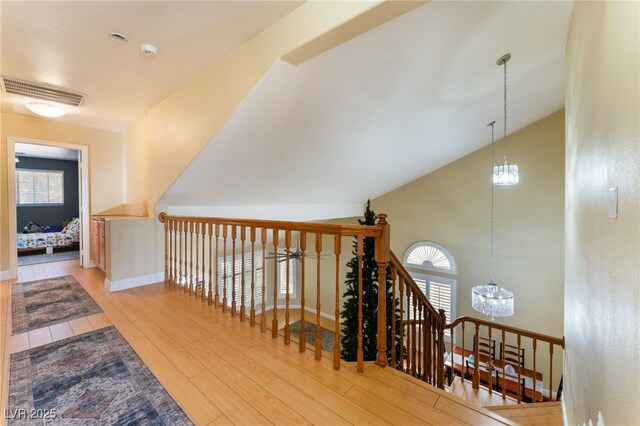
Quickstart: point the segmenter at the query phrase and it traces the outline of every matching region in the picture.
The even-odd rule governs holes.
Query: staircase
[[[503,417],[521,425],[558,426],[563,425],[563,416],[562,407],[560,402],[543,402],[545,403],[512,405],[506,406],[488,406],[486,408]]]

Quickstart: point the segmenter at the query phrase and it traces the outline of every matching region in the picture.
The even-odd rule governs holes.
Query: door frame
[[[15,157],[15,143],[22,143],[51,146],[73,149],[79,151],[78,165],[79,169],[79,214],[81,225],[80,256],[80,265],[85,268],[93,267],[90,260],[90,213],[89,190],[89,167],[88,163],[89,147],[85,145],[9,136],[7,146],[8,195],[9,245],[9,278],[17,278],[17,216],[16,187],[16,170],[15,163],[9,160]]]

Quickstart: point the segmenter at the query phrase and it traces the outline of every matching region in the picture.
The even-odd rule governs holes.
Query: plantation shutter
[[[438,282],[436,277],[423,278],[413,276],[414,280],[420,289],[427,297],[429,301],[436,310],[444,309],[446,316],[448,322],[452,321],[452,288],[451,284],[447,283]],[[410,317],[413,318],[413,312],[410,310]]]
[[[451,315],[451,287],[449,284],[441,283],[431,280],[429,282],[429,294],[428,296],[429,300],[436,310],[444,309],[448,323],[452,320]]]
[[[232,274],[235,275],[235,296],[236,306],[240,306],[242,302],[242,280],[243,274],[245,281],[245,307],[250,307],[251,303],[251,253],[245,253],[245,257],[244,272],[242,269],[242,256],[237,256],[235,260],[235,265],[233,265],[233,260],[228,256],[226,263],[226,276],[223,276],[225,263],[223,258],[219,259],[219,270],[221,275],[220,290],[224,290],[222,286],[226,282],[226,295],[229,306],[232,302],[233,290],[233,278]],[[261,267],[262,263],[262,253],[256,252],[254,257],[255,267],[255,303],[257,304],[262,301],[262,288],[263,272]]]
[[[278,262],[279,272],[279,294],[285,297],[287,289],[287,265],[286,261]],[[289,261],[289,296],[295,295],[296,271],[296,260],[292,258]]]

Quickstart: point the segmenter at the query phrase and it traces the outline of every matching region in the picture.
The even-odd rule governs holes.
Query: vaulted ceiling
[[[478,149],[491,141],[486,122],[497,120],[498,137],[502,128],[502,95],[503,71],[495,61],[509,51],[509,134],[564,107],[564,50],[572,6],[572,2],[524,2],[432,1],[294,67],[281,61],[274,65],[161,199],[162,204],[177,206],[273,206],[306,205],[343,206],[326,210],[325,218],[359,213],[362,202],[391,190]],[[300,2],[189,1],[171,2],[10,2],[0,2],[2,25],[2,75],[61,86],[87,94],[86,103],[59,121],[122,131],[141,118],[150,108],[280,18],[299,6]],[[2,94],[2,111],[29,114],[24,106],[28,98]],[[140,55],[139,44],[146,42],[156,45],[160,51],[154,58]],[[122,32],[130,39],[127,44],[116,44],[107,37],[110,31]]]
[[[513,54],[508,66],[508,133],[524,127],[564,107],[564,50],[572,6],[570,2],[429,2],[423,6],[293,68],[284,62],[276,63],[182,175],[165,194],[161,202],[171,205],[244,205],[249,200],[256,205],[325,204],[361,205],[364,200],[378,196],[478,149],[490,142],[489,121],[496,120],[498,137],[503,126],[503,69],[495,63],[506,52]]]

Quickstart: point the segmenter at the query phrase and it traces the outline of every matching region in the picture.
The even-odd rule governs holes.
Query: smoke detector
[[[148,56],[154,56],[158,53],[158,48],[155,46],[151,44],[144,43],[140,45],[140,51],[143,55]]]

